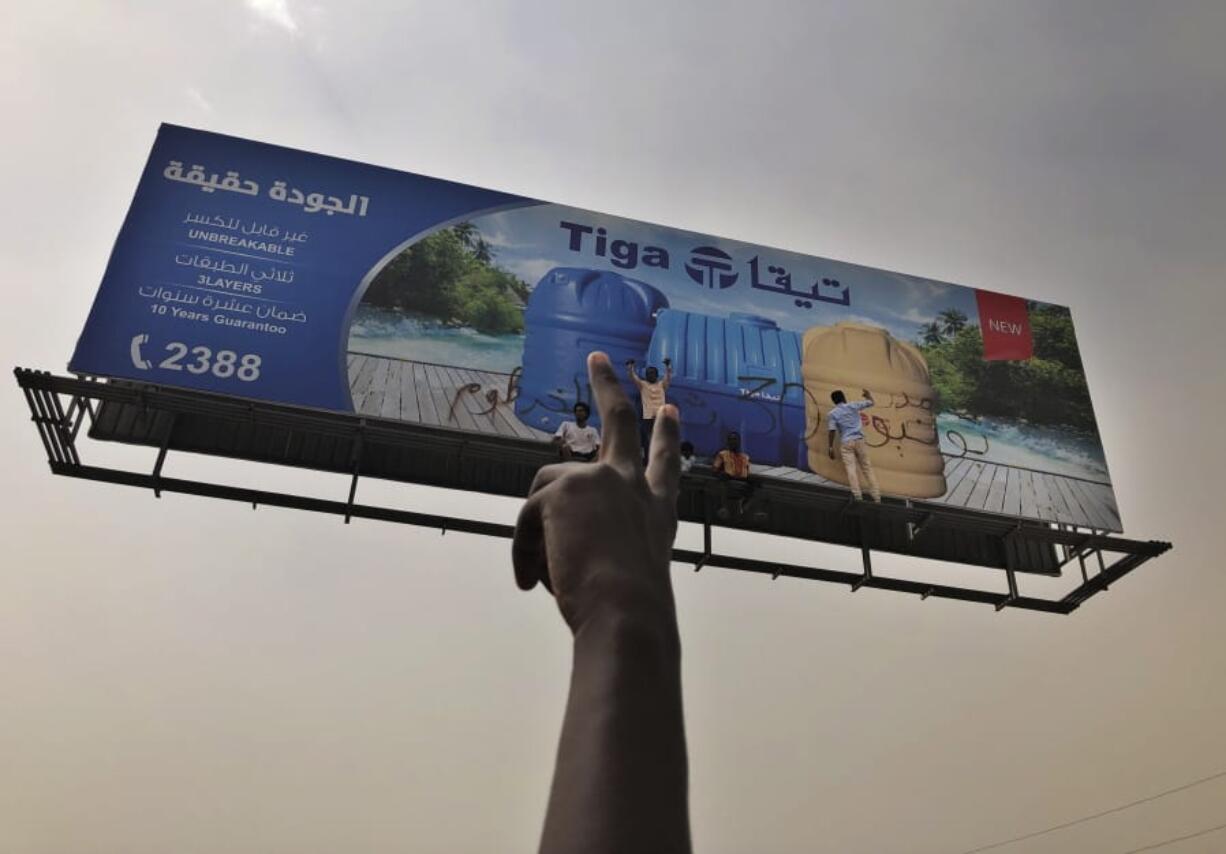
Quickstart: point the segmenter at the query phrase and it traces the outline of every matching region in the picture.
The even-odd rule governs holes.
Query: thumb
[[[547,555],[545,545],[541,495],[537,492],[526,500],[518,516],[514,531],[512,545],[512,560],[516,582],[521,590],[530,591],[540,580],[546,588],[552,590],[549,581]]]

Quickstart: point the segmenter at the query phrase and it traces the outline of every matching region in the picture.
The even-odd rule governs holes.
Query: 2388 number
[[[241,356],[230,350],[220,350],[215,353],[208,347],[202,345],[191,347],[181,342],[170,342],[165,348],[171,353],[158,364],[158,368],[175,371],[184,370],[195,375],[210,373],[217,378],[225,379],[234,376],[240,381],[249,382],[259,378],[262,359],[258,354],[245,354]]]

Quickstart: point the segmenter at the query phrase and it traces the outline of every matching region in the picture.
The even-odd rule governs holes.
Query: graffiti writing
[[[990,444],[987,436],[981,436],[984,445],[982,449],[973,449],[968,447],[965,437],[959,431],[952,429],[948,429],[945,433],[951,444],[960,445],[959,452],[955,458],[965,458],[968,454],[981,455],[988,453]]]
[[[802,437],[806,444],[823,432],[822,405],[808,388],[801,382],[782,382],[772,376],[740,375],[736,378],[741,386],[741,399],[756,408],[766,421],[765,433],[775,432],[781,427],[784,399],[795,389],[804,396],[807,410],[820,414],[809,421]],[[937,446],[939,439],[934,416],[899,420],[875,414],[865,420],[869,430],[865,440],[868,447],[882,447],[892,442],[912,442],[925,446]],[[452,405],[453,415],[457,400],[465,394],[483,395],[489,407],[478,414],[491,414],[499,405],[508,404],[519,398],[522,368],[517,368],[510,376],[504,397],[497,388],[486,390],[480,384],[472,383],[458,388]],[[718,413],[711,408],[706,397],[686,388],[674,392],[674,400],[683,412],[685,423],[698,426],[712,426],[719,420]],[[907,392],[893,392],[878,399],[877,406],[883,410],[917,409],[925,413],[932,413],[935,401],[930,397],[912,398]],[[562,388],[557,393],[535,398],[522,408],[520,414],[526,416],[538,407],[553,414],[569,414],[574,404],[562,396]],[[987,453],[987,439],[982,450],[970,448],[962,434],[953,429],[945,433],[958,449],[958,456]],[[591,401],[591,386],[575,375],[573,402]]]
[[[892,441],[909,441],[928,446],[936,445],[938,441],[935,422],[935,418],[919,418],[900,421],[897,434],[893,431],[891,419],[880,416],[873,416],[868,423],[882,439],[876,442],[865,439],[869,447],[881,447]],[[778,424],[774,411],[763,398],[776,386],[781,386],[781,393],[778,398],[780,404],[792,389],[799,389],[812,407],[812,411],[821,412],[821,405],[810,390],[802,383],[792,382],[780,383],[773,377],[743,375],[736,378],[746,387],[742,389],[743,397],[757,404],[770,421],[769,430],[774,430]],[[913,400],[907,392],[896,392],[888,395],[887,399],[878,401],[878,405],[885,409],[896,409],[917,408],[924,412],[931,412],[934,407],[933,399],[926,397]],[[807,442],[821,433],[822,421],[819,414],[806,429],[803,438]],[[774,403],[774,395],[770,394],[770,402]]]
[[[511,404],[520,396],[520,378],[522,374],[522,367],[516,367],[508,377],[505,393],[500,388],[492,388],[486,389],[481,383],[471,382],[457,387],[453,396],[449,410],[448,421],[456,421],[455,410],[464,395],[479,396],[488,404],[487,408],[474,412],[477,416],[493,415],[499,406]]]
[[[936,445],[938,441],[934,420],[916,419],[903,420],[899,422],[900,430],[896,436],[892,431],[891,420],[881,416],[873,415],[870,420],[871,427],[881,437],[881,441],[874,441],[866,436],[865,443],[870,448],[881,447],[893,442],[911,441],[923,445],[929,446]],[[920,435],[911,435],[913,430]],[[910,425],[916,425],[913,429]]]
[[[924,397],[914,401],[906,392],[890,393],[888,408],[900,409],[911,407],[915,407],[927,412],[931,412],[934,406],[934,400],[928,397]],[[877,401],[878,407],[883,405],[881,401]]]

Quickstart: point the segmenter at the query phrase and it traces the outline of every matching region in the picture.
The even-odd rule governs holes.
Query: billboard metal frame
[[[169,492],[332,514],[345,519],[362,518],[504,538],[514,533],[511,525],[357,503],[359,479],[373,477],[473,490],[475,478],[498,476],[485,493],[523,496],[537,468],[553,459],[551,449],[522,441],[498,440],[403,423],[143,384],[61,376],[17,367],[14,371],[55,475],[151,489],[156,497]],[[801,519],[813,529],[799,534],[795,525],[782,524],[761,532],[853,547],[860,553],[859,571],[813,567],[718,553],[713,549],[710,492],[713,475],[687,475],[679,504],[679,518],[702,525],[703,550],[674,549],[673,562],[693,565],[694,571],[714,567],[844,584],[853,592],[866,587],[992,605],[998,611],[1011,607],[1066,615],[1147,561],[1171,549],[1170,542],[1130,540],[1094,530],[969,511],[917,501],[889,501],[879,506],[856,502],[837,490],[770,482],[759,488],[782,508],[780,515]],[[163,476],[163,467],[170,450],[196,452],[349,474],[347,500],[334,500]],[[874,550],[1002,568],[1006,590],[995,591],[879,575],[872,568]],[[83,464],[77,439],[86,423],[90,437],[155,447],[158,451],[150,471],[132,471]],[[1018,585],[1019,574],[1056,576],[1075,564],[1081,583],[1058,600],[1021,595]],[[419,477],[404,467],[404,459],[418,460],[425,453],[434,467]]]

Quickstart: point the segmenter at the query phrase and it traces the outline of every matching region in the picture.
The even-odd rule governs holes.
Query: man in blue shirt
[[[868,456],[861,425],[861,411],[875,405],[870,391],[863,389],[863,400],[848,403],[843,390],[836,390],[830,395],[835,406],[827,416],[828,436],[828,457],[835,460],[834,441],[837,432],[840,442],[840,452],[846,471],[851,492],[858,501],[862,499],[859,470],[863,471],[872,500],[879,504],[881,500],[880,489]]]

